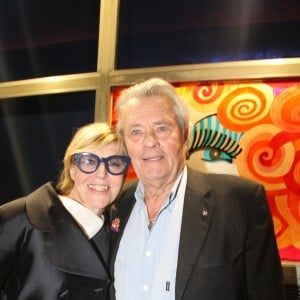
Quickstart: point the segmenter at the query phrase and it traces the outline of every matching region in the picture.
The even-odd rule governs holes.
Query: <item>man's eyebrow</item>
[[[153,124],[168,124],[172,123],[173,120],[171,120],[167,118],[163,119],[153,122],[155,123]]]

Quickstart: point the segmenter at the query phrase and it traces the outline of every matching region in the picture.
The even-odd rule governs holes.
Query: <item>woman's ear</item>
[[[75,167],[73,164],[70,168],[70,169],[69,173],[72,180],[74,181],[75,173]]]

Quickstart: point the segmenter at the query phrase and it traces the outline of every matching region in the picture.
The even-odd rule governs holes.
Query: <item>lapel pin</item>
[[[205,208],[202,212],[203,217],[204,216],[207,216],[208,212]]]
[[[112,231],[117,232],[119,231],[120,223],[120,218],[116,217],[118,218],[113,219],[111,223],[111,229]]]

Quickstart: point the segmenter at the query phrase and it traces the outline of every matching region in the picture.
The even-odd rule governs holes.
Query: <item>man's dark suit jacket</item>
[[[10,202],[0,207],[0,287],[1,293],[6,293],[8,297],[3,299],[33,300],[76,299],[81,300],[96,299],[100,300],[106,299],[107,291],[111,280],[107,270],[98,253],[91,243],[63,206],[58,198],[55,190],[52,185],[48,183],[27,196]]]
[[[272,220],[263,187],[255,183],[234,176],[210,174],[203,174],[188,168],[188,173],[183,212],[176,280],[176,300],[280,300],[284,299],[282,271],[275,238]],[[114,262],[120,240],[135,201],[134,194],[136,183],[126,188],[117,205],[117,209],[112,212],[112,225],[117,219],[120,226],[111,229],[112,246],[111,274],[114,270]]]

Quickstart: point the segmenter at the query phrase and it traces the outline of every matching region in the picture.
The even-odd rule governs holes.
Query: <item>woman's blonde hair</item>
[[[56,187],[59,193],[63,195],[68,195],[71,191],[74,185],[74,183],[70,175],[70,169],[73,164],[73,158],[75,153],[82,152],[92,152],[113,142],[115,142],[119,145],[119,149],[118,154],[127,154],[125,149],[120,142],[119,137],[114,127],[102,122],[95,122],[86,125],[78,129],[75,133],[71,141],[66,150],[63,161],[63,168],[60,174]]]

